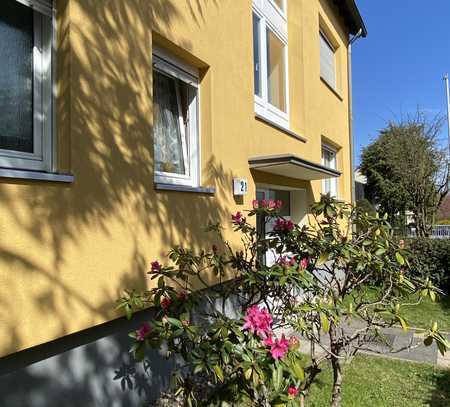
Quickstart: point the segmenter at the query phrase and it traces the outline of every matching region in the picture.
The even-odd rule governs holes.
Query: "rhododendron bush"
[[[343,363],[382,333],[381,328],[398,324],[408,329],[407,321],[402,315],[402,306],[414,292],[434,299],[439,291],[426,276],[409,273],[408,253],[394,241],[391,228],[386,218],[371,215],[324,195],[311,209],[312,225],[300,226],[278,215],[282,203],[278,201],[254,201],[252,210],[231,215],[230,222],[241,238],[240,248],[227,243],[196,253],[186,247],[177,247],[171,250],[168,257],[151,263],[150,278],[156,281],[156,287],[144,292],[129,291],[120,299],[119,306],[130,318],[134,311],[153,307],[152,318],[129,336],[133,338],[132,351],[137,360],[143,360],[147,348],[159,349],[178,362],[172,385],[173,405],[242,406],[294,406],[307,405],[309,388],[325,364],[330,363],[333,370],[334,383],[330,401],[333,407],[341,404],[342,372]],[[434,323],[424,337],[426,346],[435,341],[443,354],[449,345]],[[271,222],[273,232],[261,234],[251,221],[256,215],[260,224]],[[220,237],[222,229],[218,224],[207,229]],[[265,259],[268,251],[275,260],[272,265]],[[348,329],[353,320],[357,320],[358,329]],[[302,341],[308,351],[308,356],[300,352]]]

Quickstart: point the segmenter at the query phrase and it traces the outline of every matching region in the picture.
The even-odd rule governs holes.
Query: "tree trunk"
[[[334,357],[332,358],[333,378],[333,389],[332,394],[331,407],[340,407],[342,398],[342,363],[340,359]]]
[[[340,407],[342,398],[342,360],[340,356],[341,347],[339,343],[339,339],[337,336],[337,331],[336,327],[333,322],[330,326],[329,336],[330,338],[330,349],[332,353],[331,358],[332,367],[333,371],[333,383],[332,398],[330,406],[333,407]]]

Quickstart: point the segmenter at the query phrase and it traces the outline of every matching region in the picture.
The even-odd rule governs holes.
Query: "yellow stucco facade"
[[[0,179],[0,355],[4,356],[96,325],[120,316],[114,309],[116,300],[124,288],[143,288],[147,283],[146,273],[152,260],[163,256],[173,244],[181,243],[197,249],[212,244],[202,228],[210,221],[220,221],[226,228],[226,238],[233,240],[229,219],[232,212],[248,210],[255,196],[257,183],[301,190],[304,209],[321,195],[321,180],[307,181],[249,170],[248,158],[290,153],[320,165],[322,143],[327,142],[337,148],[338,170],[342,173],[338,182],[338,198],[351,201],[351,178],[347,49],[349,30],[333,2],[324,0],[287,0],[288,49],[289,130],[303,137],[302,141],[255,117],[253,83],[252,0],[57,0],[56,5],[56,66],[55,135],[57,139],[57,170],[75,175],[73,183]],[[200,128],[201,186],[217,188],[214,194],[156,190],[154,186],[152,123],[152,48],[156,43],[200,71]],[[336,90],[332,90],[320,77],[319,32],[322,28],[332,38],[336,49]],[[249,182],[248,194],[239,199],[233,196],[232,177],[246,178]]]

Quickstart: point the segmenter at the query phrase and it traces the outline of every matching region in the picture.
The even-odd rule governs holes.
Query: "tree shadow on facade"
[[[88,327],[119,316],[114,311],[115,302],[124,288],[141,288],[145,286],[150,253],[162,255],[172,246],[184,240],[195,250],[211,244],[210,237],[201,232],[208,222],[223,222],[230,217],[226,208],[232,201],[231,193],[220,197],[197,194],[186,196],[167,191],[155,192],[153,182],[152,101],[151,48],[152,30],[168,38],[177,25],[203,24],[210,7],[223,7],[218,1],[194,0],[86,0],[77,2],[57,1],[59,21],[58,82],[57,118],[59,163],[61,169],[72,171],[77,179],[70,185],[1,181],[0,196],[2,212],[6,220],[0,248],[0,263],[2,287],[0,294],[1,337],[9,339],[2,351],[3,356],[29,346],[31,337],[42,342],[72,333],[76,330],[71,322],[86,315],[83,325]],[[231,175],[212,156],[205,165],[204,184],[214,186],[220,191],[231,190]],[[112,262],[96,260],[116,257],[124,266],[119,269],[108,269]],[[175,36],[178,45],[189,52],[193,49],[190,41]],[[95,294],[83,282],[92,278]],[[79,279],[67,273],[68,268],[74,272],[79,267]],[[40,321],[52,328],[50,333],[39,326]],[[78,266],[76,258],[81,252],[92,258],[80,258]],[[29,314],[23,311],[22,304],[26,304]],[[9,239],[11,231],[15,234],[14,239]]]
[[[2,394],[2,406],[11,407],[85,406],[90,407],[131,406],[144,405],[150,400],[157,397],[161,390],[168,386],[173,362],[154,352],[149,353],[146,365],[136,363],[128,351],[129,341],[126,330],[122,327],[122,332],[96,340],[85,345],[36,363],[26,368],[1,377],[0,382],[0,390]],[[128,329],[137,326],[137,319],[132,323],[126,324]],[[45,352],[42,346],[34,352]],[[106,335],[111,332],[107,329],[101,327]],[[80,338],[71,338],[75,341]]]

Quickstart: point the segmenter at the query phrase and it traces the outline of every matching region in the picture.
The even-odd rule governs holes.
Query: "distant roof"
[[[361,35],[366,38],[367,34],[367,30],[363,19],[360,13],[356,4],[355,0],[331,0],[337,6],[349,27],[351,35],[356,35],[361,29]]]

